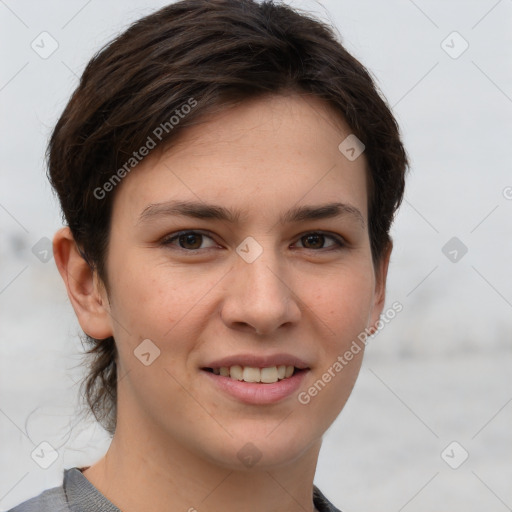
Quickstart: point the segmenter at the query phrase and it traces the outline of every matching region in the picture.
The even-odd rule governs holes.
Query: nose
[[[300,302],[295,290],[290,270],[285,261],[281,261],[279,257],[272,249],[265,247],[261,255],[250,264],[238,256],[233,268],[229,274],[229,280],[221,311],[221,317],[223,321],[229,328],[259,335],[273,335],[281,328],[290,328],[297,324],[301,316]]]

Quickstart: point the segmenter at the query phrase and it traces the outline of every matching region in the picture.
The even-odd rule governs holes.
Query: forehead
[[[274,214],[283,216],[283,206],[293,207],[301,203],[339,202],[351,204],[359,209],[366,221],[367,202],[366,195],[366,160],[363,154],[353,161],[347,159],[337,146],[351,134],[349,126],[322,101],[316,98],[292,95],[265,97],[245,102],[203,119],[198,123],[183,130],[176,142],[166,149],[159,148],[147,157],[124,179],[116,193],[113,212],[128,215],[132,224],[136,223],[142,211],[151,204],[174,200],[184,200],[220,204],[241,212],[244,218],[253,209],[262,216]]]

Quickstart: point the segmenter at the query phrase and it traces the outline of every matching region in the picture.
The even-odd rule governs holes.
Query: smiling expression
[[[248,441],[259,449],[263,466],[289,463],[316,444],[342,409],[356,381],[363,350],[306,406],[296,396],[317,381],[364,329],[376,322],[382,310],[387,259],[383,264],[380,280],[373,265],[368,228],[365,154],[350,162],[337,148],[352,130],[319,100],[292,95],[262,98],[241,104],[184,131],[177,145],[160,154],[150,155],[124,179],[115,193],[106,269],[109,277],[111,328],[119,352],[118,429],[128,428],[128,421],[160,440],[230,468],[241,465],[237,453]],[[144,365],[134,354],[143,340],[153,362]]]

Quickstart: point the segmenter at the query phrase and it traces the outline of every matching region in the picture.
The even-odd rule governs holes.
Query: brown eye
[[[309,233],[301,237],[300,240],[303,245],[304,249],[319,249],[342,248],[344,245],[344,243],[336,237],[329,235],[321,233]],[[334,243],[329,246],[324,247],[324,243],[330,238]]]
[[[323,235],[315,234],[311,234],[309,235],[304,236],[306,237],[302,237],[303,243],[305,242],[306,249],[307,248],[319,248],[323,247],[324,239]]]
[[[202,234],[189,233],[191,234],[186,234],[178,236],[178,240],[180,247],[187,249],[196,249],[200,248],[202,241]]]
[[[215,244],[211,237],[202,233],[194,231],[185,231],[165,238],[161,243],[165,246],[173,246],[177,248],[192,252],[200,249],[213,247]],[[201,247],[207,238],[211,241],[210,245],[205,247]]]

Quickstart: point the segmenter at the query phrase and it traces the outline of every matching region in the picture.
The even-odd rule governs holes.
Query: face
[[[383,305],[383,287],[388,259],[382,264],[381,279],[377,279],[371,256],[367,213],[366,162],[364,154],[350,162],[337,147],[352,132],[318,100],[296,96],[272,97],[239,105],[185,132],[180,144],[158,156],[150,155],[125,178],[116,191],[108,256],[110,327],[119,351],[118,430],[135,428],[146,438],[180,448],[222,466],[240,468],[246,455],[260,457],[259,466],[274,467],[289,464],[312,449],[342,409],[352,389],[361,364],[362,348],[348,360],[344,356],[360,333],[377,321]]]

